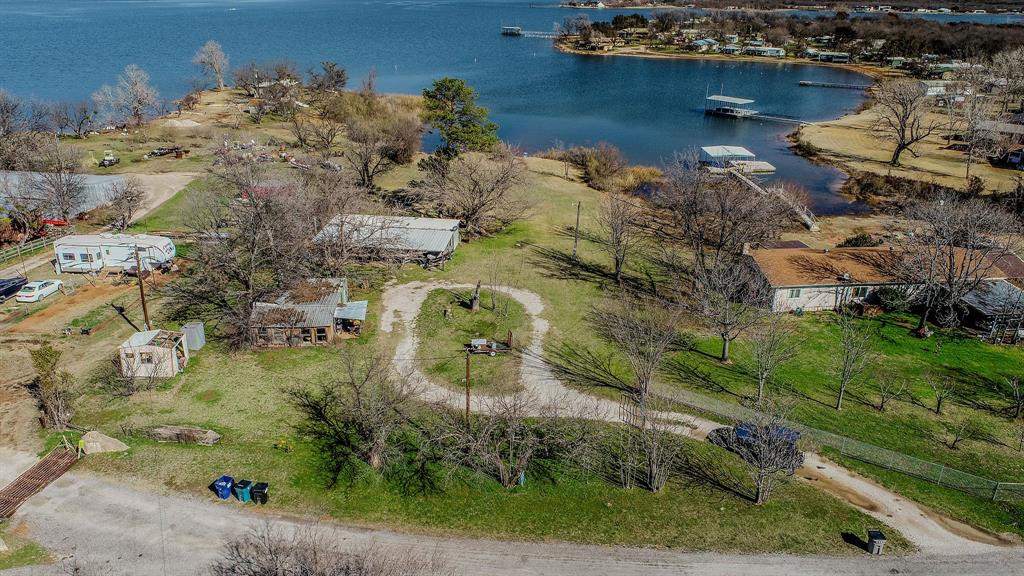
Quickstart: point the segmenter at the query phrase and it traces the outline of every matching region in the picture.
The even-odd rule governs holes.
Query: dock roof
[[[718,146],[712,146],[702,147],[701,149],[708,157],[715,158],[735,158],[739,157],[748,158],[755,158],[756,155],[744,147],[727,145],[720,145]]]
[[[722,95],[714,95],[706,97],[708,101],[720,102],[738,105],[746,105],[754,103],[755,100],[741,98]]]

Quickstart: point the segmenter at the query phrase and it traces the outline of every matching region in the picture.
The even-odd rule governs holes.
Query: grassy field
[[[888,164],[895,146],[879,139],[872,129],[878,118],[873,110],[869,109],[832,121],[816,123],[800,128],[796,136],[801,146],[823,160],[836,163],[854,170],[883,175],[890,175],[963,189],[966,185],[966,165],[963,153],[949,149],[942,130],[919,143],[914,149],[917,154],[904,153],[900,158],[901,166],[895,167]],[[1003,191],[1014,189],[1019,171],[993,167],[983,160],[972,165],[971,173],[982,178],[989,189]],[[937,110],[931,114],[941,121],[946,121],[945,112]]]
[[[481,289],[481,309],[474,313],[466,307],[470,291],[461,291],[457,294],[447,290],[435,290],[429,294],[416,320],[416,327],[419,343],[417,358],[424,371],[440,384],[461,389],[465,386],[465,360],[464,347],[472,338],[484,338],[489,340],[506,341],[508,331],[513,331],[515,348],[529,345],[530,321],[521,304],[499,292],[494,294],[493,308],[491,298],[492,290]],[[494,357],[476,355],[471,358],[471,389],[483,392],[505,389],[519,379],[520,358],[513,354],[500,354]],[[452,311],[451,317],[446,319],[443,312],[447,307]]]
[[[737,459],[707,444],[691,444],[693,454],[710,453],[734,481],[734,491],[708,485],[694,476],[681,475],[661,494],[622,490],[594,476],[547,477],[532,473],[525,487],[508,492],[493,482],[465,474],[439,492],[408,495],[391,482],[371,474],[330,489],[311,447],[294,433],[296,415],[285,401],[284,388],[328,381],[341,365],[335,348],[282,349],[250,353],[230,353],[214,340],[193,358],[187,372],[157,388],[128,398],[113,398],[96,388],[84,397],[76,421],[122,438],[132,447],[127,454],[86,458],[83,467],[127,481],[146,485],[155,479],[169,489],[203,496],[211,480],[224,473],[272,483],[272,510],[325,514],[351,522],[437,533],[668,547],[695,550],[860,553],[843,540],[843,533],[860,534],[879,523],[832,497],[798,481],[785,485],[770,504],[758,508],[749,502],[749,482],[739,473]],[[433,279],[468,283],[495,278],[502,284],[528,289],[542,295],[553,340],[600,346],[584,319],[592,304],[599,303],[612,288],[607,257],[592,244],[581,242],[579,271],[566,266],[576,202],[582,202],[583,226],[591,227],[602,198],[578,182],[561,179],[562,167],[558,162],[530,159],[525,188],[533,204],[530,216],[497,235],[464,243],[442,272],[403,267],[398,281]],[[123,437],[121,427],[136,428],[164,423],[210,427],[225,435],[218,445],[208,448],[156,443],[137,435]],[[426,344],[447,350],[472,335],[501,336],[502,322],[464,322],[455,307],[457,328]],[[181,226],[186,216],[185,198],[197,190],[189,188],[142,223],[163,230]],[[351,297],[370,300],[370,312],[362,337],[342,346],[385,346],[377,330],[380,298],[378,288]],[[404,185],[415,172],[406,166],[381,179],[385,188]],[[434,293],[422,318],[440,318],[446,295]],[[522,333],[527,320],[518,306],[510,306],[509,327]],[[904,553],[911,547],[896,535],[893,550]],[[461,378],[462,361],[451,368],[453,379]],[[295,447],[291,452],[274,447],[276,443]]]

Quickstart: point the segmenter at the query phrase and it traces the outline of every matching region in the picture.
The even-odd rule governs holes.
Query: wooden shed
[[[339,331],[336,320],[336,310],[345,308],[348,302],[347,280],[342,278],[320,278],[303,280],[271,302],[256,302],[251,327],[253,339],[257,346],[273,347],[284,346],[323,345],[335,341]]]
[[[183,333],[165,330],[149,330],[135,333],[119,347],[119,362],[122,375],[127,378],[145,379],[154,378],[171,378],[184,370],[189,360],[189,350]]]

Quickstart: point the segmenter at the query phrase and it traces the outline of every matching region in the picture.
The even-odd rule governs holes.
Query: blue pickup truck
[[[5,302],[16,294],[22,287],[28,283],[28,279],[24,277],[16,277],[12,278],[8,278],[0,279],[0,303]]]

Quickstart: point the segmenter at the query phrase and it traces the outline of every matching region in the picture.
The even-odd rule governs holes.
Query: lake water
[[[813,209],[821,214],[862,210],[834,192],[842,184],[842,173],[792,155],[785,139],[793,126],[707,117],[701,112],[707,90],[755,99],[755,109],[811,121],[834,118],[856,108],[863,98],[858,91],[799,87],[799,80],[862,84],[865,77],[849,70],[793,64],[708,61],[565,55],[554,51],[549,40],[501,37],[500,25],[518,25],[528,30],[549,31],[573,11],[550,4],[534,7],[524,0],[219,0],[46,0],[0,0],[0,86],[22,96],[47,100],[87,98],[102,83],[112,83],[125,64],[136,63],[148,71],[164,98],[181,96],[196,73],[190,62],[193,52],[209,38],[220,42],[235,64],[286,57],[306,69],[330,59],[347,68],[355,81],[375,68],[380,90],[415,94],[444,74],[466,78],[480,93],[480,102],[491,109],[502,138],[531,152],[562,143],[569,145],[606,141],[619,146],[631,161],[658,165],[678,150],[707,145],[743,145],[778,168],[777,178],[795,183],[811,192]],[[592,18],[611,18],[616,10],[588,11]]]

